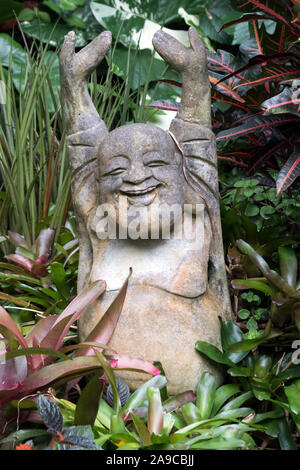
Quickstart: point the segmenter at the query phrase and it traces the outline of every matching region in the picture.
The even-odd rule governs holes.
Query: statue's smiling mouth
[[[129,204],[134,205],[143,205],[147,206],[153,202],[157,194],[156,188],[160,185],[158,184],[156,185],[152,185],[142,189],[134,188],[132,188],[124,190],[120,189],[120,191],[121,195],[126,196],[129,203]]]

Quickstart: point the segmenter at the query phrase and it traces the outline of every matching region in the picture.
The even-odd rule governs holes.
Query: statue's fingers
[[[205,55],[205,49],[202,41],[197,31],[194,27],[190,27],[188,32],[189,36],[190,43],[193,50],[199,55]]]
[[[185,46],[176,39],[167,33],[162,30],[158,30],[154,35],[152,41],[153,45],[155,49],[167,63],[177,68],[183,65],[186,59],[186,55],[188,50]]]
[[[104,31],[99,35],[90,43],[78,52],[77,57],[80,63],[80,66],[83,71],[88,72],[96,68],[103,59],[110,47],[112,42],[112,36],[110,31]]]
[[[65,36],[64,41],[61,50],[60,55],[60,59],[61,63],[65,62],[73,56],[75,52],[75,46],[76,36],[74,31],[71,31]]]

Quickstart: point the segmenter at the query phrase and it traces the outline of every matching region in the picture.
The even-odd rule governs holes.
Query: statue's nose
[[[147,179],[152,175],[150,168],[145,167],[143,163],[139,162],[140,163],[133,164],[130,168],[128,172],[124,175],[123,180],[124,183],[137,184],[139,184],[143,182]]]

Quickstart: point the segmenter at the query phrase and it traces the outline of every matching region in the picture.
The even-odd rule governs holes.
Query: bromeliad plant
[[[114,392],[115,402],[113,409],[101,397],[103,386],[98,394],[94,385],[100,386],[94,378],[88,383],[76,405],[66,400],[53,397],[51,402],[44,397],[39,397],[37,401],[38,409],[48,429],[48,433],[44,429],[25,430],[21,433],[15,432],[2,441],[8,446],[31,438],[30,448],[34,448],[34,437],[46,436],[46,448],[49,449],[49,432],[52,436],[52,448],[56,450],[73,450],[74,445],[96,449],[117,449],[121,450],[156,449],[180,450],[193,449],[242,449],[257,447],[248,432],[258,429],[263,430],[262,426],[249,424],[239,419],[245,417],[252,417],[253,409],[240,406],[251,397],[251,392],[243,394],[229,401],[228,400],[239,393],[239,385],[224,386],[217,388],[214,376],[204,372],[199,382],[196,395],[189,391],[163,401],[167,381],[164,376],[153,377],[133,393],[123,407],[118,407],[119,398],[115,388],[115,380],[107,363],[104,369],[109,375]],[[27,440],[22,445],[29,444]],[[60,406],[55,405],[54,399]]]
[[[296,450],[296,433],[299,428],[299,395],[297,391],[299,386],[300,368],[295,362],[293,365],[293,354],[285,348],[278,345],[278,338],[282,333],[277,330],[272,330],[269,323],[261,337],[253,339],[245,339],[242,331],[233,321],[228,321],[221,324],[222,350],[208,343],[201,341],[196,342],[196,349],[214,362],[225,366],[229,375],[233,378],[235,384],[239,384],[252,399],[251,404],[255,411],[249,424],[259,424],[265,426],[265,437],[266,441],[277,438],[281,449]],[[275,352],[275,343],[277,347],[277,352]]]
[[[25,314],[26,320],[30,321],[30,314],[32,310],[38,312],[41,307],[44,314],[60,313],[75,296],[76,274],[78,262],[78,241],[69,219],[67,223],[68,227],[63,227],[58,237],[58,242],[52,244],[56,233],[50,228],[42,229],[33,244],[29,245],[19,233],[9,231],[7,238],[15,247],[15,254],[4,255],[5,259],[14,263],[6,262],[0,262],[0,281],[1,289],[0,300],[13,304],[8,308],[13,308],[16,304],[21,311],[20,318]]]
[[[67,382],[72,379],[100,369],[103,365],[99,359],[103,357],[97,349],[107,349],[106,345],[110,338],[118,321],[126,294],[128,278],[120,292],[105,314],[90,334],[84,343],[63,346],[70,327],[82,314],[88,305],[104,292],[106,285],[104,281],[97,281],[77,296],[61,314],[48,316],[39,320],[25,337],[4,308],[0,307],[0,324],[2,353],[0,368],[0,404],[2,408],[12,400],[19,400],[28,395],[33,394],[59,381]],[[150,363],[141,359],[120,355],[114,351],[108,356],[111,366],[118,368],[132,368],[155,375],[161,372]],[[66,354],[74,351],[71,356]]]
[[[260,270],[264,277],[257,279],[236,279],[232,281],[233,287],[237,289],[254,289],[271,296],[270,320],[278,327],[282,327],[288,323],[294,322],[300,332],[300,285],[297,281],[297,258],[294,250],[291,247],[279,246],[278,251],[280,266],[280,275],[276,271],[270,268],[262,256],[243,240],[237,240],[236,245],[241,252],[249,257],[253,264]]]

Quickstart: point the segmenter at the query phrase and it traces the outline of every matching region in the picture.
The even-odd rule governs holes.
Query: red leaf
[[[36,252],[36,263],[39,264],[45,264],[45,261],[41,261],[44,260],[48,260],[49,256],[50,256],[52,244],[55,233],[54,229],[48,228],[46,229],[42,229],[34,244]]]
[[[129,279],[133,270],[130,267],[130,272],[128,277],[117,296],[96,326],[88,336],[85,340],[85,342],[96,342],[104,344],[108,344],[109,341],[114,331],[120,316],[122,310],[126,295]],[[78,354],[83,355],[93,355],[94,353],[93,348],[88,349],[83,351],[78,352]]]
[[[23,247],[29,250],[30,248],[26,242],[23,236],[22,237],[19,233],[11,231],[8,231],[8,235],[11,242],[17,247]]]
[[[20,265],[30,272],[32,272],[32,268],[34,264],[34,261],[22,255],[18,254],[13,254],[9,255],[6,255],[5,258],[14,262]]]
[[[300,153],[298,149],[297,151],[293,152],[289,158],[280,171],[276,182],[277,196],[283,191],[287,189],[296,179],[300,174]]]
[[[90,285],[79,294],[57,318],[48,334],[45,337],[41,343],[41,347],[46,347],[58,350],[62,344],[64,338],[72,323],[76,321],[83,313],[88,305],[95,301],[104,291],[106,287],[106,283],[99,280]]]
[[[299,117],[283,113],[279,115],[272,115],[272,114],[264,116],[259,115],[252,117],[244,124],[221,132],[217,135],[216,140],[233,139],[244,136],[251,133],[263,130],[269,127],[275,127],[280,126],[286,124],[290,122],[299,122]]]
[[[148,373],[155,376],[160,375],[161,371],[157,368],[150,362],[140,358],[121,354],[113,354],[115,355],[106,356],[110,362],[110,366],[117,369],[128,369],[132,370],[132,369]]]
[[[241,103],[244,103],[245,101],[243,98],[228,85],[224,83],[222,83],[218,84],[218,79],[212,76],[209,76],[209,78],[210,82],[214,85],[219,92],[223,94],[232,98]]]

